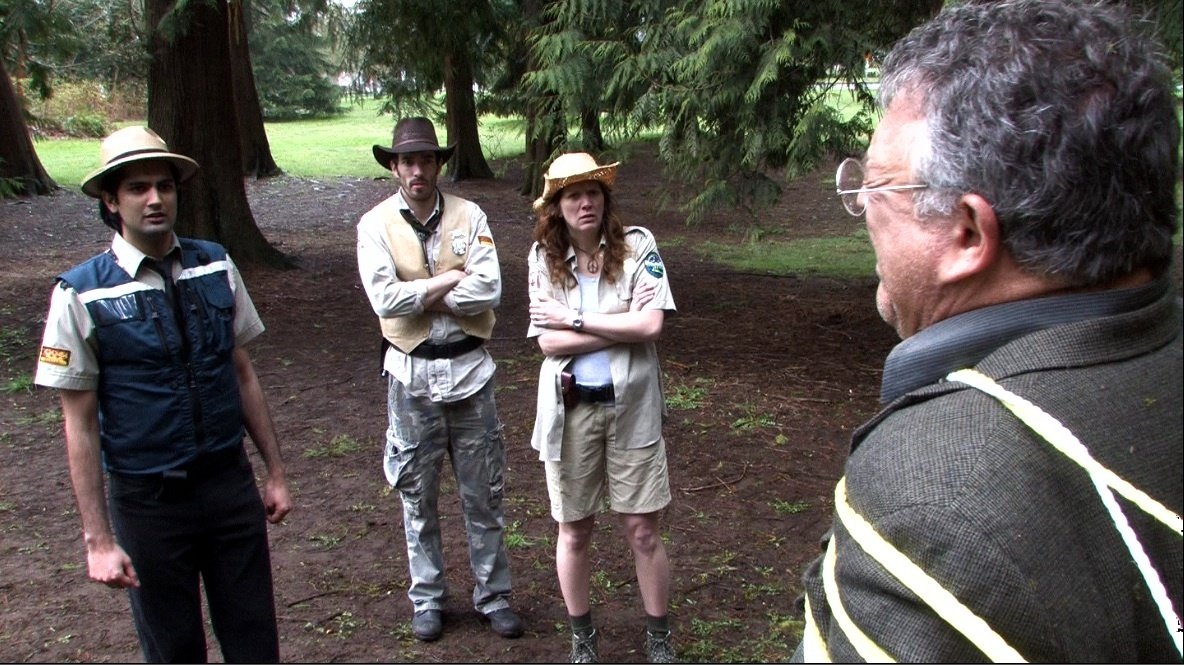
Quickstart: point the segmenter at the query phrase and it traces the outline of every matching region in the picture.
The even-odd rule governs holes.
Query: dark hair
[[[992,205],[999,221],[1005,247],[1024,269],[1078,287],[1105,285],[1144,267],[1159,276],[1172,266],[1172,237],[1177,226],[1175,192],[1179,176],[1179,130],[1170,72],[1147,24],[1137,21],[1119,4],[1064,0],[1009,0],[951,6],[896,44],[884,63],[879,102],[886,109],[898,95],[916,94],[922,105],[929,140],[919,143],[911,158],[914,176],[932,187],[916,195],[918,215],[948,213],[960,192],[978,193]]]
[[[117,232],[122,233],[122,220],[118,212],[110,212],[101,194],[107,194],[117,199],[118,189],[123,179],[123,173],[125,169],[121,167],[103,175],[99,182],[100,194],[98,205],[100,218],[103,223]],[[165,161],[169,168],[175,180],[179,182],[180,170],[171,162]]]
[[[551,283],[569,288],[577,283],[576,276],[567,268],[566,257],[572,241],[560,208],[561,188],[537,212],[537,219],[533,234],[534,239],[544,250]],[[600,230],[606,244],[602,275],[609,281],[614,282],[622,276],[624,262],[628,249],[625,241],[623,224],[617,216],[610,189],[597,181],[593,181],[600,187],[604,198],[604,207]]]

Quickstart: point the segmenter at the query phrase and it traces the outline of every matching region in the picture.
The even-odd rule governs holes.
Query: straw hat
[[[594,180],[611,189],[615,180],[619,161],[601,167],[589,153],[566,153],[554,159],[544,176],[544,192],[533,204],[534,210],[539,210],[556,194],[566,186],[584,181]]]
[[[400,119],[394,129],[391,149],[376,145],[372,147],[373,154],[378,163],[389,170],[391,161],[400,153],[423,152],[433,152],[437,153],[441,162],[446,162],[451,157],[456,145],[441,148],[438,142],[434,125],[429,119],[422,117]]]
[[[157,159],[167,161],[178,170],[177,182],[183,182],[195,174],[199,166],[192,158],[170,152],[166,143],[159,135],[149,128],[140,126],[131,126],[114,132],[104,139],[100,148],[100,156],[103,166],[87,176],[82,183],[81,188],[83,192],[92,197],[99,199],[101,182],[104,176],[132,162]]]

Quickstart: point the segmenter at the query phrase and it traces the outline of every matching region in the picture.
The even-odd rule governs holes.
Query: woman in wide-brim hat
[[[620,272],[625,257],[624,227],[616,214],[612,196],[612,189],[616,179],[619,162],[600,166],[590,154],[582,153],[565,153],[555,159],[544,175],[544,191],[532,204],[537,216],[533,237],[546,252],[553,282],[565,284],[574,281],[574,275],[567,271],[565,257],[571,248],[589,261],[597,273],[602,267],[607,278],[614,279]],[[569,227],[558,202],[558,196],[565,187],[588,181],[599,183],[604,200],[600,226],[594,229]]]
[[[596,516],[605,505],[620,515],[626,540],[634,558],[645,615],[645,651],[648,662],[675,662],[668,621],[670,566],[659,530],[659,513],[671,500],[664,439],[660,429],[665,408],[655,341],[661,334],[666,311],[675,310],[666,272],[652,234],[640,226],[624,226],[616,214],[612,196],[618,164],[599,165],[589,153],[567,153],[555,159],[544,176],[544,192],[534,204],[537,218],[527,269],[531,300],[529,337],[535,337],[545,357],[540,370],[535,425],[531,443],[544,461],[552,516],[558,524],[556,567],[571,626],[571,662],[597,662],[597,635],[591,614],[589,593],[591,562],[590,555]]]

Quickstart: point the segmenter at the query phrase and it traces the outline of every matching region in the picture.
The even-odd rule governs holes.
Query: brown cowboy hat
[[[539,210],[562,189],[569,185],[588,180],[596,180],[611,190],[614,184],[619,162],[601,166],[589,153],[578,152],[560,155],[552,162],[544,176],[544,192],[533,204],[534,210]]]
[[[442,149],[438,143],[434,125],[429,119],[422,117],[413,117],[399,120],[394,129],[391,149],[375,144],[372,149],[375,158],[380,165],[389,170],[391,161],[400,153],[423,152],[436,152],[441,162],[447,162],[455,149],[455,144]]]
[[[100,158],[103,166],[86,176],[81,185],[82,191],[91,197],[99,198],[101,194],[101,181],[106,175],[132,162],[148,160],[165,160],[177,169],[177,182],[183,182],[195,174],[199,166],[193,159],[170,151],[164,140],[154,130],[141,126],[131,126],[116,131],[105,138],[100,146]]]

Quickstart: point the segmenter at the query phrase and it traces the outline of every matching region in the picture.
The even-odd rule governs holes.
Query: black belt
[[[462,340],[455,342],[440,344],[421,343],[411,351],[409,355],[419,358],[430,359],[451,359],[472,351],[482,346],[486,340],[475,336],[468,336]]]
[[[615,394],[612,384],[595,387],[590,387],[577,384],[575,390],[579,402],[598,403],[613,403],[615,400]]]

